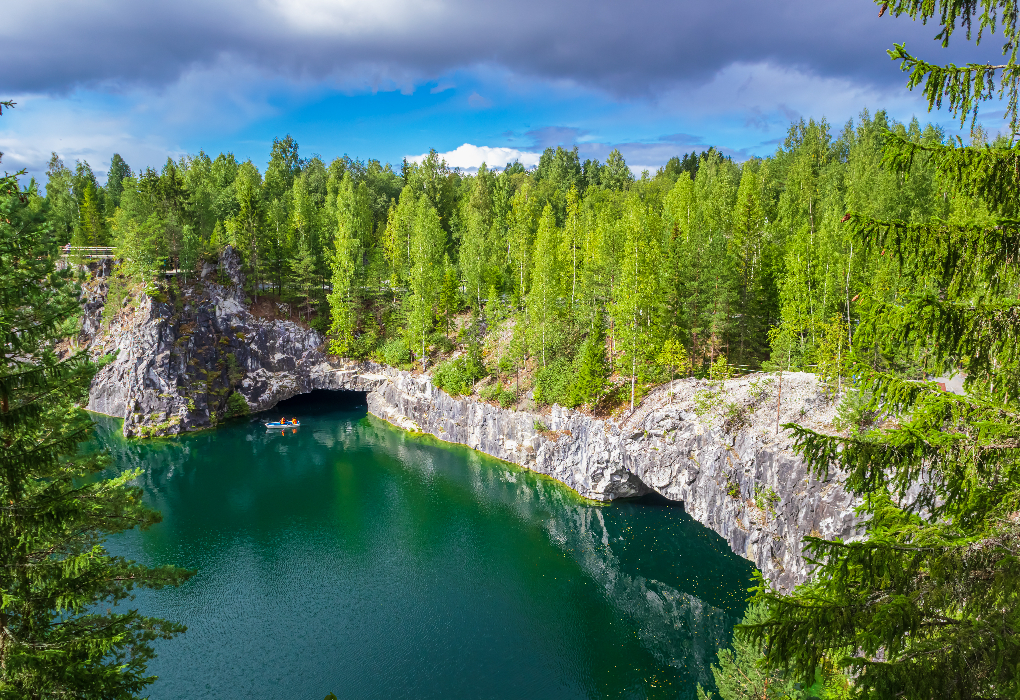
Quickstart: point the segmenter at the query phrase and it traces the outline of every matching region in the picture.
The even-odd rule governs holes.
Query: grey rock
[[[698,380],[680,380],[652,392],[634,412],[614,420],[602,420],[557,406],[545,413],[509,410],[472,398],[454,398],[434,386],[428,377],[373,363],[343,363],[325,354],[322,335],[291,321],[255,317],[247,307],[239,285],[244,281],[237,254],[228,247],[219,259],[220,278],[233,282],[225,287],[213,281],[210,269],[187,297],[159,302],[142,294],[101,327],[107,280],[98,277],[86,290],[81,340],[96,355],[117,354],[94,378],[88,410],[124,418],[124,435],[169,435],[214,426],[223,415],[230,392],[242,394],[252,411],[268,410],[282,400],[317,389],[366,391],[369,412],[399,427],[463,445],[554,478],[588,499],[607,501],[655,492],[684,504],[687,513],[726,539],[733,551],[753,561],[775,588],[790,590],[810,575],[803,544],[804,535],[850,539],[859,535],[853,500],[836,479],[824,482],[811,476],[802,460],[790,448],[791,439],[785,430],[776,431],[775,393],[761,387],[776,380],[764,375],[712,385]],[[811,420],[817,429],[831,416],[831,405],[812,374],[785,373],[783,379],[781,422]],[[728,430],[721,410],[699,417],[698,397],[714,392],[745,409],[743,423]],[[755,503],[756,490],[776,496],[774,505]],[[533,427],[540,419],[550,430],[540,433]]]

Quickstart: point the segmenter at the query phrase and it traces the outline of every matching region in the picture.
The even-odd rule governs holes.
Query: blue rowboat
[[[295,422],[288,422],[284,423],[276,422],[265,423],[266,429],[276,429],[295,428],[300,426],[300,420]]]

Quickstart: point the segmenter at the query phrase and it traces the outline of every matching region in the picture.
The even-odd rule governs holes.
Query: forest
[[[634,403],[649,386],[683,374],[722,376],[755,369],[806,370],[842,382],[855,329],[867,304],[894,302],[903,293],[900,262],[884,250],[862,250],[845,213],[912,224],[982,218],[982,205],[919,156],[908,177],[882,165],[884,142],[892,135],[929,147],[949,142],[939,126],[893,123],[884,112],[865,112],[836,131],[824,120],[795,121],[773,156],[737,162],[713,149],[672,158],[662,169],[635,177],[617,150],[603,163],[579,159],[577,149],[547,149],[531,171],[517,163],[469,174],[448,167],[434,151],[420,163],[403,162],[397,170],[376,160],[302,158],[292,137],[274,140],[265,171],[230,154],[188,156],[136,172],[114,154],[103,186],[85,161],[70,168],[53,154],[43,195],[34,181],[26,187],[31,209],[74,247],[114,246],[119,260],[115,285],[143,285],[151,296],[193,283],[201,261],[214,261],[227,244],[242,254],[250,301],[271,300],[298,320],[326,333],[332,354],[433,371],[434,382],[454,394],[479,390],[484,398],[514,405],[531,388],[534,401],[600,410]],[[919,372],[910,359],[875,351],[874,363],[908,377]]]

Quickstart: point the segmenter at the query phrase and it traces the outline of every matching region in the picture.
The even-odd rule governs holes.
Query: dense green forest
[[[594,404],[609,394],[626,403],[643,387],[681,373],[727,372],[737,368],[816,369],[826,376],[840,376],[861,305],[901,294],[898,264],[880,251],[861,251],[843,220],[846,212],[913,223],[974,217],[978,204],[919,158],[909,179],[881,167],[883,144],[889,132],[928,146],[947,141],[939,127],[892,123],[883,112],[865,113],[836,132],[825,120],[794,123],[774,156],[737,163],[713,149],[672,159],[660,170],[635,178],[616,150],[604,162],[579,160],[577,150],[548,149],[530,172],[518,163],[468,174],[449,168],[434,152],[419,164],[404,162],[398,171],[377,161],[303,159],[293,138],[276,139],[265,171],[230,154],[189,156],[135,173],[115,154],[102,187],[86,162],[69,169],[54,154],[38,206],[62,240],[77,246],[113,245],[122,261],[120,273],[156,292],[161,285],[185,284],[202,259],[214,260],[225,244],[239,249],[245,265],[249,297],[288,303],[296,318],[328,333],[334,354],[430,369],[457,348],[468,351],[437,369],[436,381],[454,393],[469,393],[476,379],[494,374],[501,384],[490,397],[510,403],[510,381],[532,376],[539,403]],[[173,283],[163,272],[180,270]],[[876,364],[893,361],[876,353]]]

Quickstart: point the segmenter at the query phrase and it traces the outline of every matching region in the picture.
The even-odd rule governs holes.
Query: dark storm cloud
[[[907,40],[908,47],[938,55],[932,37],[937,30],[902,19],[878,18],[876,6],[868,0],[520,0],[497,2],[470,0],[263,0],[259,2],[182,0],[143,2],[132,0],[38,0],[7,11],[2,29],[5,69],[0,84],[4,91],[57,92],[84,85],[114,88],[138,84],[158,86],[173,81],[190,68],[212,66],[224,61],[288,78],[413,82],[433,78],[452,70],[480,66],[499,66],[514,73],[601,88],[619,96],[647,96],[678,83],[703,80],[731,62],[766,62],[877,83],[903,82],[883,51],[895,41]]]

